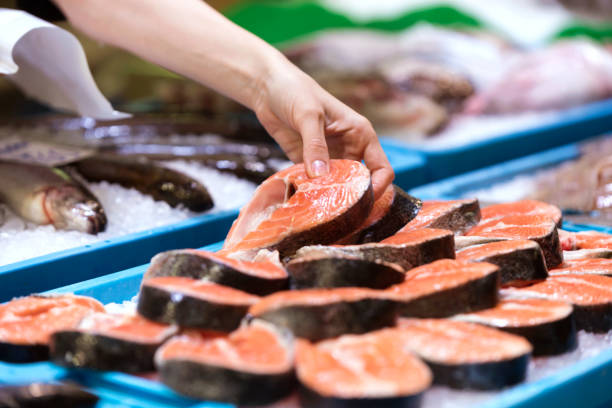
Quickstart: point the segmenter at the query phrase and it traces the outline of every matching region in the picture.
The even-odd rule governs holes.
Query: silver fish
[[[6,162],[0,161],[0,199],[19,216],[29,221],[42,225],[53,224],[57,229],[74,230],[95,234],[104,230],[107,223],[105,211],[95,196],[77,182],[65,172],[59,169],[27,164]]]

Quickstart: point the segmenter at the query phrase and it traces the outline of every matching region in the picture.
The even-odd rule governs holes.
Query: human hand
[[[394,178],[394,173],[370,122],[327,92],[312,79],[288,61],[278,61],[259,81],[257,94],[252,107],[261,123],[272,137],[277,141],[292,161],[305,163],[307,173],[311,178],[326,174],[330,157],[358,160],[363,160],[371,172],[374,194],[377,199]]]

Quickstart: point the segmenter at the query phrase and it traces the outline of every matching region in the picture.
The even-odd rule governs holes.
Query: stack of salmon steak
[[[168,251],[155,256],[143,278],[135,315],[109,315],[96,300],[73,295],[25,297],[0,305],[0,359],[17,362],[47,359],[64,366],[141,373],[157,370],[161,381],[178,393],[195,398],[242,404],[268,404],[296,394],[302,407],[368,406],[419,406],[424,392],[434,383],[457,389],[494,390],[523,382],[531,357],[563,354],[577,347],[577,331],[606,332],[612,328],[612,236],[592,233],[572,233],[561,230],[561,211],[552,205],[536,201],[522,201],[480,208],[477,199],[422,202],[392,185],[375,201],[369,171],[357,161],[332,160],[328,176],[309,179],[302,165],[294,165],[267,179],[240,213],[218,253],[189,249]]]

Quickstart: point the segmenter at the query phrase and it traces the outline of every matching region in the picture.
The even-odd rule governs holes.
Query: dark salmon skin
[[[462,199],[464,200],[444,201],[425,201],[416,217],[399,230],[402,231],[408,231],[423,228],[434,228],[450,230],[458,234],[462,234],[478,223],[480,219],[480,207],[477,199]]]
[[[240,404],[268,404],[287,396],[293,389],[295,381],[293,366],[293,348],[291,336],[280,332],[267,323],[256,321],[227,335],[211,332],[188,331],[171,339],[157,351],[155,358],[162,382],[181,394],[195,398]]]
[[[545,279],[548,275],[543,253],[540,247],[535,241],[525,240],[508,240],[469,247],[461,251],[457,252],[457,259],[472,262],[486,262],[494,264],[500,268],[501,280],[501,284],[511,284],[517,281],[532,281]]]
[[[517,298],[534,297],[565,302],[573,304],[577,329],[593,332],[606,332],[612,329],[612,277],[588,274],[568,274],[564,275],[551,276],[544,281],[524,288],[507,288],[502,290],[503,297]]]
[[[303,164],[297,164],[275,174],[259,186],[252,199],[241,211],[226,238],[223,249],[227,252],[246,251],[256,251],[263,248],[278,250],[282,257],[289,256],[302,246],[314,244],[330,244],[342,238],[359,227],[369,215],[373,205],[373,193],[368,169],[360,162],[349,160],[331,160],[329,173],[325,176],[314,178],[308,178]]]
[[[402,332],[402,339],[405,346],[423,359],[429,366],[433,373],[435,383],[455,388],[488,389],[498,389],[521,382],[525,378],[532,348],[529,342],[521,337],[477,324],[446,319],[399,319],[398,326]]]
[[[550,217],[555,222],[558,227],[561,227],[562,221],[562,211],[556,206],[540,201],[527,199],[514,202],[491,205],[486,207],[481,210],[481,222],[487,222],[492,220],[499,219],[509,216],[526,215],[541,215]]]
[[[381,261],[396,264],[406,270],[440,259],[447,258],[453,259],[455,255],[453,235],[452,231],[426,228],[411,231],[399,232],[378,243],[369,243],[358,245],[310,246],[304,247],[296,252],[295,257],[304,257],[324,254],[340,256],[356,256],[369,261]]]
[[[488,308],[495,306],[498,300],[498,292],[500,281],[499,268],[493,264],[485,263],[475,263],[452,260],[441,260],[407,271],[404,282],[386,289],[384,294],[399,303],[399,311],[402,316],[415,317],[445,317],[460,313]]]
[[[471,236],[504,238],[514,240],[532,240],[537,242],[543,251],[547,267],[552,268],[560,264],[563,259],[563,255],[557,230],[556,224],[548,215],[512,215],[480,223],[465,234]]]
[[[185,327],[228,332],[238,328],[249,307],[258,301],[259,297],[235,289],[204,281],[183,277],[171,277],[157,277],[146,280],[142,284],[138,300],[138,313],[149,320],[167,324],[174,324]]]
[[[409,222],[416,216],[422,205],[420,200],[408,194],[399,187],[395,185],[389,185],[381,197],[375,201],[371,212],[366,220],[354,231],[337,242],[336,244],[344,245],[357,244],[380,241],[392,235]]]
[[[100,313],[95,313],[84,318],[75,329],[56,331],[51,337],[51,358],[54,363],[70,367],[117,371],[122,371],[130,373],[147,372],[154,370],[153,356],[156,350],[165,340],[176,332],[176,327],[164,325],[149,321],[137,315],[123,315]]]
[[[352,333],[357,334],[363,333],[394,325],[397,315],[397,304],[383,292],[362,288],[336,288],[334,289],[310,289],[279,292],[265,297],[249,309],[249,314],[253,317],[265,320],[293,332],[295,336],[315,341]]]
[[[365,287],[375,289],[383,289],[403,281],[404,277],[403,269],[397,265],[378,260],[368,260],[358,255],[339,253],[322,252],[299,257],[287,263],[286,267],[291,277],[291,289],[317,288],[352,287]]]
[[[361,335],[347,335],[313,344],[304,340],[298,340],[296,350],[296,367],[297,377],[302,386],[300,394],[303,405],[307,407],[352,406],[419,407],[421,394],[429,387],[432,381],[432,374],[426,365],[414,354],[405,347],[398,329],[385,329]]]
[[[188,249],[163,252],[154,256],[144,277],[144,281],[154,277],[169,276],[177,276],[201,279],[227,286],[257,295],[264,295],[286,289],[288,285],[288,274],[279,261],[275,262],[270,260],[247,261],[232,258],[221,254],[207,251]]]
[[[454,316],[455,320],[465,321],[482,324],[525,337],[533,345],[533,352],[535,356],[560,354],[574,349],[577,345],[575,321],[573,315],[573,307],[567,303],[543,299],[532,298],[534,299],[502,299],[496,307],[477,312]]]
[[[0,360],[12,362],[26,362],[44,360],[48,358],[49,352],[48,345],[51,334],[56,331],[76,327],[83,317],[91,313],[104,311],[104,306],[95,299],[83,296],[67,295],[51,296],[33,295],[26,297],[18,298],[0,305]]]

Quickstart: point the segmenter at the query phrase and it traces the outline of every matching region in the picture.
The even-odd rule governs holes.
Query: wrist
[[[272,92],[271,87],[276,79],[280,76],[285,75],[291,64],[281,52],[266,44],[265,48],[255,60],[255,64],[248,94],[247,105],[250,109],[257,112],[258,108],[264,105]]]

